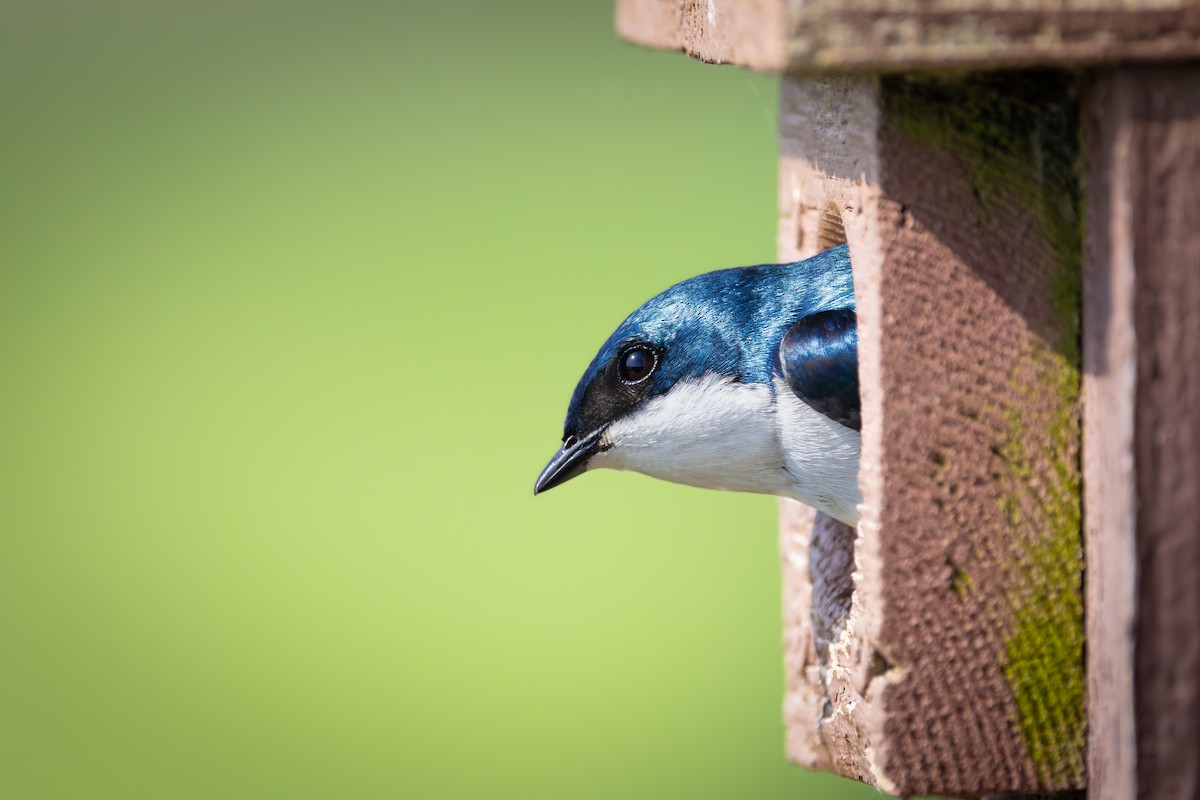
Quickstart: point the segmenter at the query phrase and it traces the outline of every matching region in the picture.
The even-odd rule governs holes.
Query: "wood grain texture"
[[[859,70],[886,71],[957,67],[982,68],[1075,65],[1113,61],[1186,59],[1200,56],[1200,2],[1189,0],[924,0],[617,0],[618,32],[627,39],[649,46],[682,51],[708,62],[733,63],[763,71]]]
[[[882,715],[877,704],[863,702],[869,681],[869,644],[879,617],[869,615],[858,567],[876,568],[874,526],[866,521],[857,531],[814,511],[802,523],[783,530],[785,565],[803,547],[807,573],[785,569],[785,594],[803,591],[809,599],[807,627],[812,664],[800,673],[789,659],[787,709],[803,703],[812,710],[800,717],[788,713],[788,758],[804,766],[819,765],[891,792],[899,789],[879,770],[872,743],[881,735]],[[849,239],[856,263],[878,257],[878,227],[871,224],[879,199],[877,137],[880,109],[875,79],[843,76],[816,80],[785,80],[781,105],[781,169],[779,192],[781,219],[778,255],[784,261],[810,256]],[[862,283],[856,274],[856,293],[860,330],[860,357],[878,350],[861,336],[865,309]],[[877,416],[864,417],[863,438],[877,441],[881,432]],[[862,386],[864,403],[880,402],[876,386]],[[864,461],[862,473],[878,475],[878,470]],[[795,635],[789,630],[784,639],[791,643]]]
[[[809,562],[809,545],[819,513],[793,500],[781,498],[779,502],[780,546],[782,569],[785,666],[786,685],[784,708],[784,718],[787,734],[786,750],[792,760],[810,769],[829,770],[831,766],[828,753],[818,733],[818,724],[823,712],[825,697],[820,677],[821,661],[817,652],[813,628],[813,596]]]
[[[827,758],[836,770],[892,792],[972,795],[1069,789],[1083,785],[1084,713],[1079,451],[1077,142],[1076,86],[1061,75],[1034,74],[949,81],[868,78],[784,79],[781,256],[819,246],[830,216],[839,216],[855,263],[863,408],[862,517],[850,560],[838,546],[849,538],[813,532],[808,551],[820,680],[828,703],[818,725]],[[854,586],[848,601],[828,587]]]
[[[1088,767],[1091,800],[1125,800],[1136,796],[1136,734],[1134,708],[1134,621],[1136,605],[1136,489],[1134,481],[1134,416],[1137,367],[1137,345],[1133,318],[1135,283],[1130,184],[1136,177],[1131,173],[1128,94],[1105,77],[1090,88],[1086,104],[1088,173],[1083,316],[1084,412],[1083,460],[1084,464],[1089,718]]]
[[[1200,580],[1200,384],[1200,69],[1194,68],[1119,71],[1111,78],[1115,111],[1124,120],[1125,161],[1114,168],[1128,179],[1135,282],[1133,313],[1137,344],[1137,382],[1135,408],[1136,546],[1139,572],[1136,627],[1135,690],[1139,798],[1200,798]]]
[[[618,0],[616,7],[616,22],[618,33],[627,40],[649,47],[682,51],[695,58],[711,63],[733,63],[768,72],[781,71],[787,67],[786,9],[783,0],[738,0],[734,2],[679,0]]]

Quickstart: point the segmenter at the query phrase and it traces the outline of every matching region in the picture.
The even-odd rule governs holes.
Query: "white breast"
[[[859,435],[819,414],[797,398],[781,380],[774,386],[740,383],[711,373],[678,383],[670,391],[645,403],[639,410],[611,424],[604,437],[605,450],[592,457],[589,467],[637,471],[670,481],[707,488],[766,493],[793,497],[852,525],[857,521]]]
[[[852,526],[858,522],[857,506],[861,501],[858,479],[861,438],[859,433],[836,422],[816,411],[797,397],[780,377],[776,382],[777,402],[781,447],[785,455],[788,470],[794,479],[790,496]]]

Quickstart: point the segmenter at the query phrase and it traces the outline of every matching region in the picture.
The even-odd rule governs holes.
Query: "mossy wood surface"
[[[822,735],[820,751],[791,751],[800,763],[831,763],[836,770],[898,793],[966,795],[1065,790],[1084,785],[1085,705],[1080,484],[1080,246],[1078,98],[1075,80],[1054,72],[1000,77],[787,79],[784,86],[783,253],[817,247],[831,211],[839,214],[855,260],[864,408],[863,515],[851,560],[819,525],[808,545],[819,685],[828,701],[815,724]]]

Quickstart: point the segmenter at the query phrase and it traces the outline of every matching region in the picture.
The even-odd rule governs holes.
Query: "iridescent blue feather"
[[[856,339],[853,326],[854,298],[849,252],[844,244],[801,262],[752,266],[714,271],[680,282],[643,304],[618,327],[600,349],[572,396],[566,430],[586,430],[588,426],[578,416],[588,386],[621,349],[639,342],[653,342],[664,350],[661,368],[651,377],[650,396],[663,394],[682,380],[710,373],[733,376],[744,383],[769,384],[781,374],[800,398],[820,412],[849,427],[858,428]],[[844,317],[837,331],[828,331],[825,325],[798,325],[803,319],[838,310],[850,312],[849,332],[845,328]]]

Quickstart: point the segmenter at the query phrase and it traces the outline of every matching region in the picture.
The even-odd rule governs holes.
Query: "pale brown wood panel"
[[[1087,292],[1085,296],[1086,454],[1088,561],[1091,796],[1096,800],[1138,797],[1153,800],[1200,797],[1200,515],[1200,121],[1200,68],[1184,65],[1176,68],[1117,68],[1098,76],[1089,96]]]
[[[1127,126],[1135,285],[1134,327],[1138,341],[1137,366],[1135,461],[1137,500],[1138,603],[1135,699],[1138,743],[1138,796],[1154,798],[1200,798],[1200,447],[1200,69],[1122,70],[1114,77],[1114,90]]]
[[[680,51],[709,63],[733,63],[763,71],[779,71],[787,66],[787,9],[784,0],[739,0],[735,2],[656,0],[618,0],[616,7],[616,23],[618,31],[623,38],[648,47]]]
[[[810,535],[807,554],[818,670],[807,672],[827,701],[816,724],[823,751],[805,751],[803,736],[792,736],[792,757],[800,763],[821,763],[890,792],[964,795],[1077,788],[1084,783],[1082,544],[1080,531],[1078,313],[1080,283],[1077,88],[1073,77],[1046,73],[949,79],[853,78],[785,79],[782,104],[781,257],[825,246],[832,216],[839,216],[855,265],[863,407],[862,520],[858,531],[818,523]]]
[[[813,591],[810,567],[810,545],[815,525],[838,524],[816,511],[793,500],[780,498],[780,546],[782,567],[784,639],[784,660],[786,684],[783,714],[787,733],[786,749],[792,760],[810,769],[828,770],[832,766],[818,729],[826,700],[820,673],[822,660],[817,651],[813,627]]]
[[[1083,305],[1084,413],[1084,459],[1089,721],[1089,795],[1094,800],[1123,800],[1136,796],[1136,734],[1134,708],[1134,626],[1137,572],[1135,547],[1136,491],[1134,479],[1134,410],[1137,362],[1137,343],[1133,325],[1134,271],[1132,221],[1128,199],[1131,179],[1126,90],[1118,91],[1107,77],[1091,85],[1087,102],[1087,207]]]
[[[644,45],[682,51],[708,62],[733,63],[764,71],[779,72],[834,69],[888,71],[953,67],[988,68],[1094,64],[1113,61],[1185,59],[1200,56],[1200,4],[1192,0],[1157,0],[1135,4],[1119,0],[853,0],[617,0],[617,25],[621,36]]]

